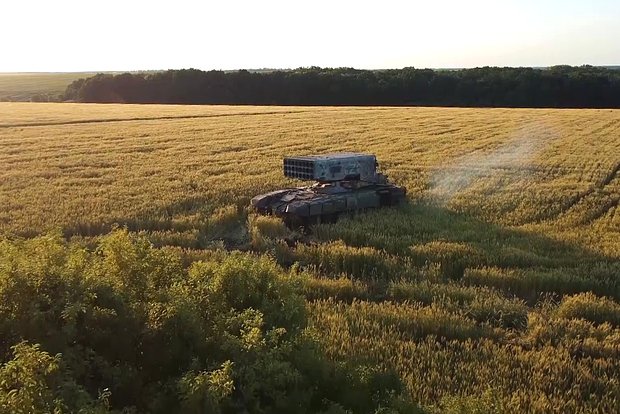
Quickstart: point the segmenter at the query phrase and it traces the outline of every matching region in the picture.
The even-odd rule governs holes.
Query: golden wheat
[[[496,412],[619,412],[620,330],[617,325],[620,290],[620,110],[291,107],[40,104],[3,103],[0,112],[0,235],[31,236],[58,228],[67,236],[87,238],[108,232],[116,224],[146,235],[156,246],[183,250],[184,263],[226,255],[225,248],[241,248],[272,256],[281,264],[290,267],[290,280],[306,295],[312,323],[307,332],[317,337],[327,353],[336,360],[378,363],[397,371],[410,397],[437,412],[472,406]],[[281,176],[282,155],[320,153],[338,151],[375,152],[389,178],[408,189],[409,205],[372,212],[313,227],[312,244],[283,242],[302,237],[287,230],[277,219],[247,215],[248,200],[258,193],[298,184]]]

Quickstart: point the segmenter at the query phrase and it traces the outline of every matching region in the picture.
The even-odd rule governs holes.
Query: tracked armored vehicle
[[[251,201],[252,208],[262,214],[271,214],[282,218],[286,224],[292,227],[324,222],[334,222],[341,214],[352,213],[397,204],[405,200],[406,192],[405,188],[390,184],[385,175],[377,171],[378,164],[375,155],[355,153],[339,153],[326,155],[285,157],[283,163],[283,172],[286,177],[316,182],[311,186],[283,189],[256,196]]]

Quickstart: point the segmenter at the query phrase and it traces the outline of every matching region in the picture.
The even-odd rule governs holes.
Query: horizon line
[[[406,66],[398,68],[394,67],[388,68],[357,68],[350,66],[301,66],[293,68],[270,68],[266,67],[262,68],[250,68],[218,69],[212,68],[206,69],[191,67],[160,69],[126,69],[92,70],[42,71],[0,71],[1,75],[18,74],[59,74],[82,73],[124,73],[147,72],[162,72],[172,70],[187,70],[192,69],[204,71],[217,71],[230,72],[246,70],[247,71],[291,71],[299,69],[319,68],[322,69],[348,69],[373,71],[400,70],[410,68],[424,70],[458,70],[488,68],[520,68],[543,69],[561,66],[576,67],[581,67],[620,68],[620,63],[614,64],[594,65],[585,63],[577,65],[565,64],[543,65],[537,66],[533,65],[513,66],[484,65],[480,66],[464,67],[424,67]]]

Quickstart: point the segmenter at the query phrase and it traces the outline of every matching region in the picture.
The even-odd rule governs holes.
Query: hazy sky
[[[254,68],[291,68],[306,66],[373,68],[428,67],[520,66],[576,65],[587,64],[599,65],[620,64],[620,0],[494,0],[355,1],[235,0],[203,1],[79,0],[1,0],[0,5],[0,71],[50,71],[135,70],[178,68],[223,69]]]

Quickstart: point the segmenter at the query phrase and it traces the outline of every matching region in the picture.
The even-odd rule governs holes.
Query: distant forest
[[[349,68],[325,68],[313,67],[290,70],[258,71],[205,71],[190,69],[144,73],[100,74],[71,82],[62,98],[80,102],[121,103],[227,104],[284,105],[364,105],[421,106],[519,107],[596,108],[620,108],[620,70],[590,66],[555,66],[547,68],[508,68],[488,67],[452,70],[439,70],[410,68],[387,70],[360,70]]]

